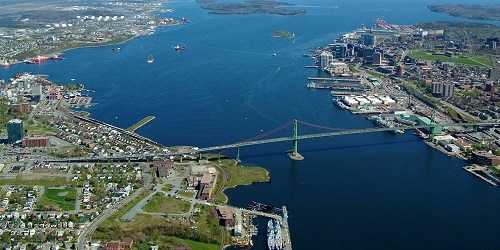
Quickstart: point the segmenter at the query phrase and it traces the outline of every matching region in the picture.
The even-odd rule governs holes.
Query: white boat
[[[154,60],[153,56],[151,55],[149,55],[147,61],[147,63],[152,63]]]

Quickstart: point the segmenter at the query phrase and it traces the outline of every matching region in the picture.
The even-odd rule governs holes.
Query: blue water
[[[294,119],[331,127],[350,128],[372,127],[371,123],[361,116],[352,115],[335,107],[327,91],[306,89],[307,77],[316,75],[316,71],[303,67],[311,64],[310,59],[301,57],[314,47],[324,45],[340,35],[359,27],[362,22],[368,27],[377,16],[390,23],[407,24],[431,20],[466,20],[428,11],[425,6],[429,3],[453,3],[457,1],[412,1],[390,0],[377,1],[359,0],[348,1],[296,0],[291,2],[309,10],[306,15],[292,16],[250,15],[209,15],[191,0],[171,3],[166,6],[174,9],[173,18],[187,17],[191,24],[161,28],[155,35],[137,38],[121,45],[121,52],[111,51],[114,46],[71,50],[64,53],[65,61],[51,61],[38,65],[17,65],[0,71],[0,78],[8,78],[19,72],[26,71],[51,75],[48,79],[61,83],[83,83],[88,88],[96,91],[92,96],[97,105],[88,109],[93,117],[121,127],[128,127],[149,114],[157,118],[139,129],[138,133],[166,145],[185,145],[208,146],[235,142],[263,133]],[[289,222],[294,249],[499,249],[500,213],[500,194],[497,190],[461,169],[466,163],[430,148],[410,133],[402,135],[378,133],[299,141],[299,151],[306,159],[300,162],[291,161],[283,152],[292,148],[291,142],[241,148],[242,164],[263,166],[270,171],[272,182],[227,190],[232,205],[243,206],[252,200],[286,206],[290,212]],[[281,29],[293,31],[297,36],[290,39],[275,39],[269,33]],[[263,226],[253,249],[266,249]],[[301,125],[298,133],[326,132]],[[187,50],[176,52],[172,49],[176,44],[189,46]],[[292,128],[287,128],[275,136],[292,135]],[[156,58],[153,64],[147,64],[145,60],[150,53]],[[235,157],[235,151],[226,151],[227,156]],[[497,1],[477,1],[479,5]]]

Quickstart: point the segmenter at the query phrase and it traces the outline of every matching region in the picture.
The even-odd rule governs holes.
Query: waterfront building
[[[14,143],[22,139],[24,135],[24,128],[22,120],[18,119],[11,119],[7,124],[8,139],[8,143]]]
[[[473,152],[472,155],[472,160],[476,163],[483,165],[495,165],[499,163],[500,163],[500,157],[493,154],[489,152],[481,151],[477,152]]]
[[[320,55],[320,69],[324,69],[323,70],[329,66],[333,61],[333,57],[332,53],[331,53],[327,51],[323,51]]]
[[[219,219],[220,225],[229,226],[234,226],[235,224],[235,216],[236,212],[233,208],[221,206],[217,207],[217,212]]]

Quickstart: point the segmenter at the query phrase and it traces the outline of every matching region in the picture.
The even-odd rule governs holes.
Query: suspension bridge
[[[369,133],[402,130],[429,129],[430,133],[429,138],[434,142],[435,130],[436,127],[472,127],[475,129],[479,127],[488,127],[500,125],[500,122],[470,123],[436,123],[433,116],[430,124],[422,125],[415,125],[395,127],[379,127],[355,129],[336,128],[318,125],[298,120],[292,120],[276,128],[251,138],[239,142],[228,144],[199,148],[195,147],[185,150],[152,155],[134,155],[114,156],[86,158],[82,157],[62,159],[52,161],[72,162],[95,161],[134,161],[147,160],[156,157],[158,158],[174,156],[181,156],[182,162],[182,156],[188,154],[199,154],[200,158],[202,152],[218,152],[218,160],[222,159],[220,154],[230,149],[236,149],[236,161],[240,162],[240,148],[255,145],[292,141],[293,142],[292,149],[286,153],[292,160],[303,160],[304,158],[298,151],[298,141],[308,139],[346,135]],[[298,124],[300,124],[329,131],[331,132],[318,133],[299,135],[298,130]],[[293,125],[293,134],[290,136],[270,138],[264,138],[290,127]]]
[[[393,127],[380,127],[368,128],[354,129],[336,128],[312,124],[303,121],[293,120],[279,127],[252,138],[240,142],[224,145],[200,148],[189,152],[190,153],[211,152],[218,151],[219,160],[222,150],[237,148],[236,160],[240,162],[240,147],[288,141],[293,141],[293,146],[288,155],[292,160],[303,160],[304,158],[298,151],[298,142],[299,140],[346,135],[380,132],[400,130],[411,130],[416,129],[429,128],[431,132],[430,135],[431,140],[434,140],[435,132],[434,133],[436,127],[475,127],[496,126],[500,125],[498,122],[484,123],[447,123],[437,124],[432,117],[430,125],[416,125]],[[313,127],[328,130],[334,130],[331,132],[318,133],[301,135],[298,134],[298,123]],[[265,139],[260,139],[270,135],[293,125],[293,136]]]

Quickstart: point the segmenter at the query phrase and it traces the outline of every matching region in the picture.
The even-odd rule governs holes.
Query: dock
[[[357,78],[346,77],[336,78],[330,78],[312,77],[308,77],[308,80],[325,81],[329,81],[346,82],[356,82],[360,83],[362,81]]]
[[[271,204],[264,204],[253,201],[248,205],[243,208],[237,208],[238,210],[252,215],[265,217],[279,221],[279,225],[281,226],[281,237],[283,244],[283,250],[292,250],[292,246],[290,233],[288,225],[288,213],[285,205],[281,208],[275,206]]]
[[[497,182],[496,184],[493,180],[500,182],[500,180],[492,176],[485,171],[483,170],[487,169],[485,167],[481,167],[475,165],[471,166],[467,166],[462,168],[472,174],[488,183],[493,186],[497,186]],[[486,176],[490,177],[492,179],[487,178]],[[483,175],[479,173],[483,173],[485,175]]]
[[[156,116],[148,116],[144,118],[130,127],[126,129],[126,131],[133,132],[147,123],[156,118],[154,117]]]

